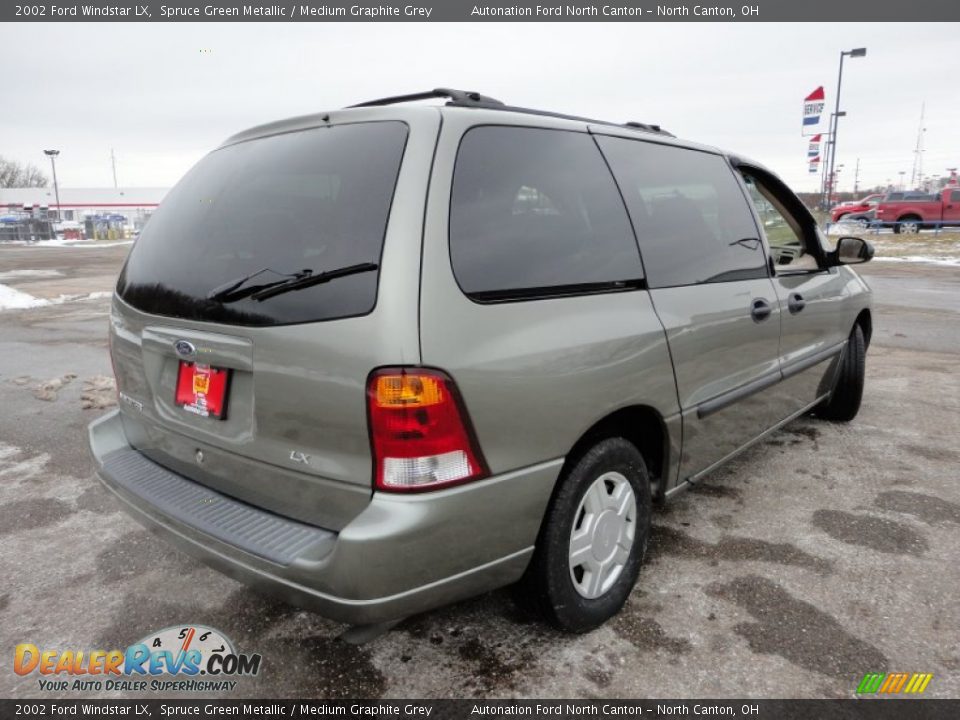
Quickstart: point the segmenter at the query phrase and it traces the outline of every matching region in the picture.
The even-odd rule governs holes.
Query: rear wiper
[[[262,301],[284,293],[294,291],[324,283],[334,279],[360,273],[377,270],[379,266],[375,263],[367,262],[315,274],[309,274],[270,284],[251,293],[250,297],[255,300]]]
[[[271,268],[265,267],[256,271],[227,282],[211,290],[206,296],[208,300],[227,302],[232,302],[249,296],[258,291],[287,282],[291,279],[298,279],[309,276],[312,272],[309,268],[295,273],[282,273]],[[266,272],[270,272],[281,276],[287,279],[249,287],[240,292],[236,292],[243,284]]]

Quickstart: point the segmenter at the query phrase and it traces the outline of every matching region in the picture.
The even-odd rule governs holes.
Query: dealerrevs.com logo
[[[191,692],[232,691],[238,683],[238,678],[258,675],[260,670],[261,654],[237,653],[233,644],[221,631],[208,627],[194,624],[169,627],[151,634],[123,650],[46,649],[31,643],[20,643],[15,647],[14,672],[21,676],[38,675],[39,689],[43,691],[97,691],[142,692],[147,690],[165,692]]]

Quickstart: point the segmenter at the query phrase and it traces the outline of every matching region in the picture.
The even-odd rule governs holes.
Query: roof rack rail
[[[474,91],[466,91],[447,88],[437,88],[432,90],[371,100],[348,106],[350,108],[375,107],[435,98],[448,98],[448,106],[481,108],[573,120],[602,125],[623,127],[671,137],[676,137],[656,124],[650,124],[631,121],[622,124],[555,112],[507,105],[501,101]]]
[[[465,106],[500,106],[505,105],[502,101],[486,96],[474,91],[466,91],[447,88],[437,88],[432,90],[416,93],[386,97],[372,100],[348,106],[350,108],[371,107],[382,106],[435,98],[448,98],[454,104]]]

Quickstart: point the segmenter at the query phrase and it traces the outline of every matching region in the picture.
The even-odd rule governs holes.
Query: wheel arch
[[[561,477],[578,461],[583,454],[600,441],[613,437],[621,437],[634,445],[643,457],[651,478],[651,491],[655,499],[662,500],[665,489],[665,476],[669,467],[670,453],[670,440],[669,431],[662,415],[653,407],[646,405],[632,405],[613,411],[593,424],[590,428],[583,432],[568,452],[561,473]]]

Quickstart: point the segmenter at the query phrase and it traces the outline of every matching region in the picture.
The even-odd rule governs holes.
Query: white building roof
[[[68,188],[59,188],[60,203],[63,208],[90,208],[153,207],[159,204],[169,189],[162,188]],[[43,188],[0,188],[0,210],[5,210],[9,205],[22,206],[45,206],[51,208],[56,207],[56,199],[53,186]]]

